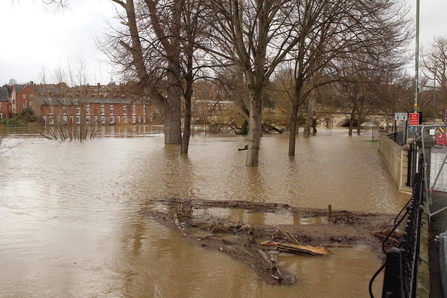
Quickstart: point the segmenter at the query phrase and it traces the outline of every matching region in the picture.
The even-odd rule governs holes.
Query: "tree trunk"
[[[291,122],[290,126],[289,143],[289,151],[288,156],[295,156],[296,141],[296,137],[298,133],[298,123],[299,119],[298,115],[299,109],[299,105],[295,104],[294,104],[292,108]]]
[[[312,124],[312,119],[314,107],[314,98],[312,95],[309,99],[309,103],[305,126],[304,131],[304,136],[306,137],[310,137],[310,132]]]
[[[181,132],[180,110],[172,107],[167,106],[164,115],[164,124],[165,140],[165,144],[181,144],[182,141]]]
[[[250,101],[250,107],[249,130],[249,135],[247,155],[246,164],[248,166],[258,166],[259,152],[262,123],[261,114],[261,99],[259,94],[252,94]]]
[[[185,77],[186,81],[186,89],[184,97],[185,101],[184,120],[184,126],[182,142],[180,150],[181,155],[182,154],[186,154],[188,153],[191,131],[191,106],[193,89],[192,84],[193,86],[193,78],[190,71],[190,73]]]
[[[177,86],[172,85],[167,91],[168,93],[168,97],[166,101],[164,120],[165,140],[165,144],[182,144],[181,125],[181,110],[180,106],[181,98],[181,87],[177,85]],[[170,78],[173,80],[176,78]]]

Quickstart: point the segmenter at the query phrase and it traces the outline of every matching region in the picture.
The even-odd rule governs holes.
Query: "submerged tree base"
[[[328,248],[335,247],[342,247],[348,249],[353,245],[366,244],[379,254],[382,236],[392,225],[393,215],[331,210],[330,219],[327,210],[293,207],[286,204],[268,203],[257,203],[245,201],[223,201],[172,198],[168,199],[155,199],[150,201],[155,206],[140,211],[164,226],[174,229],[178,229],[191,243],[209,250],[219,251],[245,263],[254,269],[267,284],[290,285],[297,283],[297,278],[279,266],[276,261],[276,254],[283,252],[322,257],[331,253]],[[233,209],[249,213],[287,214],[296,218],[302,218],[307,224],[293,224],[272,225],[260,223],[244,222],[236,222],[217,213],[209,212],[214,208],[228,210]],[[324,224],[317,220],[317,218],[327,218]]]

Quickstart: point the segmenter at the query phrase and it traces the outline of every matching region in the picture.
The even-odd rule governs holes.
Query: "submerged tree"
[[[251,166],[257,166],[259,158],[259,148],[262,129],[262,115],[264,92],[266,85],[277,67],[284,59],[293,46],[299,42],[299,38],[293,35],[292,29],[295,24],[295,1],[287,0],[280,1],[260,0],[254,1],[222,0],[211,0],[209,6],[209,14],[207,15],[209,24],[208,36],[211,44],[208,48],[209,53],[215,57],[217,65],[230,65],[235,67],[243,73],[248,95],[249,125],[248,148],[247,152],[246,165]]]
[[[349,61],[354,61],[358,59],[357,53],[361,53],[375,59],[368,59],[368,61],[378,61],[372,66],[383,65],[380,61],[389,60],[390,55],[394,57],[402,54],[401,48],[409,39],[408,22],[405,18],[407,12],[397,1],[379,0],[365,1],[339,0],[333,1],[309,0],[301,3],[298,8],[297,19],[298,25],[294,27],[295,35],[300,37],[300,41],[290,54],[294,64],[294,89],[292,101],[291,124],[291,130],[289,144],[289,156],[295,156],[296,133],[298,122],[298,113],[301,106],[309,96],[308,119],[312,114],[312,105],[316,95],[315,90],[322,86],[339,80],[341,72],[348,75],[354,74],[359,69],[351,68]]]
[[[117,28],[107,36],[106,42],[102,43],[102,48],[109,56],[113,62],[121,67],[123,76],[126,80],[137,82],[137,91],[141,99],[151,101],[162,115],[164,120],[165,138],[165,144],[182,144],[181,153],[187,153],[189,144],[191,113],[191,100],[193,93],[192,86],[199,68],[196,59],[196,51],[200,33],[203,29],[200,16],[201,10],[201,1],[171,0],[162,1],[148,0],[143,1],[123,0],[111,0],[121,8],[119,18],[123,27]],[[183,110],[185,116],[183,136],[181,118]]]

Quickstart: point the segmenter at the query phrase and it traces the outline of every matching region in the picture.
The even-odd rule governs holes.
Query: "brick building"
[[[155,111],[152,105],[120,98],[92,98],[75,99],[69,98],[56,98],[38,99],[39,103],[33,104],[33,111],[35,106],[39,106],[39,117],[45,125],[64,124],[101,124],[105,125],[124,124],[142,124],[151,123]]]
[[[8,118],[9,114],[9,95],[8,88],[4,87],[0,87],[0,119]]]
[[[32,82],[29,84],[15,84],[11,86],[6,85],[0,88],[0,119],[8,118],[10,117],[10,113],[17,114],[21,113],[24,109],[29,108],[29,105],[33,98],[37,94],[35,90]]]

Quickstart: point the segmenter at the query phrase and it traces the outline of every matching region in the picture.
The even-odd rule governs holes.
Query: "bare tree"
[[[422,69],[425,79],[426,84],[421,84],[425,90],[432,90],[429,95],[430,99],[432,99],[436,117],[440,117],[444,118],[445,113],[444,112],[447,107],[447,37],[437,37],[432,44],[422,55]]]
[[[378,61],[382,61],[384,57],[395,56],[401,54],[399,50],[409,38],[408,23],[405,18],[407,10],[398,5],[398,1],[379,0],[369,1],[338,0],[333,1],[307,0],[298,7],[298,25],[294,27],[295,33],[301,40],[290,54],[293,58],[294,64],[294,95],[292,99],[291,130],[289,144],[289,156],[295,155],[296,132],[298,127],[298,112],[301,106],[310,95],[308,111],[308,121],[312,114],[312,104],[316,97],[315,89],[339,79],[339,75],[343,72],[349,75],[359,70],[350,68],[346,61],[358,59],[357,53],[373,57]]]
[[[118,14],[124,27],[115,29],[107,38],[106,42],[102,44],[103,50],[108,54],[112,61],[121,66],[123,78],[138,83],[138,92],[142,100],[150,100],[164,117],[165,143],[170,144],[182,144],[180,153],[187,153],[189,143],[190,129],[192,88],[198,67],[196,53],[196,46],[202,28],[200,15],[201,11],[201,1],[169,0],[164,1],[146,0],[142,1],[124,0],[111,0],[119,6]],[[182,110],[182,100],[185,104],[183,110],[185,114],[183,137],[181,120]]]
[[[263,0],[249,1],[227,0],[211,0],[209,12],[207,16],[210,23],[209,30],[210,45],[209,52],[216,60],[216,64],[223,65],[234,65],[243,72],[248,94],[249,126],[248,148],[246,162],[246,166],[257,166],[259,158],[259,148],[262,129],[262,115],[264,90],[271,76],[277,67],[285,58],[287,54],[299,40],[293,33],[295,2],[290,0],[278,1]]]

